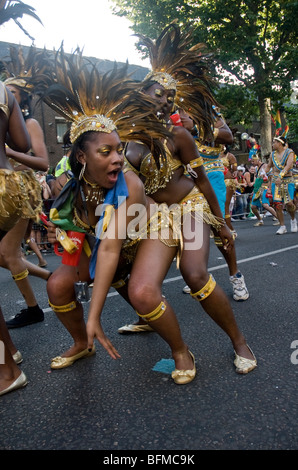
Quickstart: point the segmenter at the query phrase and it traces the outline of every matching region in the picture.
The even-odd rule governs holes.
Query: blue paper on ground
[[[171,372],[175,370],[175,363],[173,359],[163,359],[159,361],[158,361],[152,369],[154,371],[161,372],[167,374],[171,374]]]

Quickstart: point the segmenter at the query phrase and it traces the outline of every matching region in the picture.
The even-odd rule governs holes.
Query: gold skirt
[[[0,230],[7,232],[17,223],[20,218],[38,220],[38,216],[42,210],[42,206],[41,187],[32,170],[14,171],[15,170],[0,169]]]
[[[158,239],[167,246],[172,247],[178,247],[181,252],[183,248],[183,217],[189,213],[196,221],[205,223],[212,226],[218,231],[224,223],[224,219],[214,216],[207,201],[204,196],[197,187],[194,187],[187,196],[184,197],[179,203],[169,206],[164,203],[155,205],[155,212],[146,223],[139,231],[129,232],[128,237],[123,244],[122,251],[123,257],[129,261],[133,261],[139,242],[144,239]]]

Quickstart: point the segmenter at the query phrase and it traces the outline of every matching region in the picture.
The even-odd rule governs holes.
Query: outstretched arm
[[[143,185],[139,178],[131,172],[125,174],[129,195],[125,203],[121,204],[114,214],[114,216],[110,223],[105,237],[101,242],[99,246],[96,265],[94,283],[88,317],[87,325],[88,343],[88,347],[91,348],[95,337],[107,351],[112,358],[116,359],[120,357],[119,353],[104,333],[100,320],[106,298],[118,266],[119,259],[123,242],[126,236],[128,224],[133,220],[134,216],[133,205],[144,210],[144,215],[146,212],[146,199]],[[132,215],[127,215],[131,212]]]
[[[11,149],[7,148],[7,156],[11,157],[17,162],[21,164],[25,167],[33,168],[34,170],[47,171],[49,165],[47,149],[44,140],[44,135],[40,125],[36,120],[31,118],[26,121],[26,126],[30,136],[31,142],[31,148],[34,154],[35,155],[30,155],[26,153],[17,152]]]

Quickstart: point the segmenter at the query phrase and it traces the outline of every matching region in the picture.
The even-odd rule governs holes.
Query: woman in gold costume
[[[159,117],[165,124],[171,133],[171,139],[166,142],[167,161],[156,165],[148,147],[139,142],[130,142],[125,150],[126,165],[142,179],[146,192],[159,206],[162,217],[167,217],[172,225],[172,237],[159,236],[163,242],[157,250],[153,240],[148,240],[139,246],[137,258],[134,262],[128,286],[129,297],[132,304],[141,318],[138,325],[146,323],[157,312],[162,316],[162,308],[168,312],[171,308],[167,301],[163,299],[161,289],[163,280],[179,247],[178,257],[180,270],[184,279],[191,290],[192,297],[201,303],[202,307],[230,338],[234,348],[236,372],[244,374],[256,368],[256,360],[237,324],[227,296],[208,272],[210,225],[215,228],[226,250],[230,250],[233,243],[233,237],[225,224],[217,199],[206,174],[192,135],[182,126],[172,126],[169,122],[174,105],[183,108],[200,128],[206,140],[214,139],[216,132],[212,127],[214,121],[213,106],[215,102],[210,91],[206,65],[207,56],[203,54],[201,44],[190,48],[191,34],[183,35],[175,23],[164,29],[156,41],[140,35],[140,44],[148,49],[152,70],[143,81],[144,92],[157,102]],[[159,292],[159,303],[156,303],[156,292]],[[149,327],[158,322],[149,321]]]
[[[123,141],[137,140],[152,145],[152,154],[162,158],[163,147],[159,144],[167,135],[167,131],[152,112],[152,100],[137,91],[138,85],[127,77],[127,70],[115,68],[103,76],[98,72],[97,65],[84,62],[79,52],[66,57],[61,48],[55,59],[51,76],[57,77],[53,83],[46,78],[44,90],[41,80],[40,93],[47,104],[71,121],[70,138],[72,145],[70,160],[73,176],[65,185],[51,208],[48,237],[53,244],[57,235],[55,227],[59,226],[58,237],[66,250],[70,249],[68,236],[62,229],[85,233],[85,244],[77,267],[63,263],[51,276],[47,284],[50,306],[73,338],[73,345],[60,355],[52,359],[50,368],[59,369],[70,366],[79,359],[95,354],[94,338],[98,340],[114,360],[121,356],[103,331],[100,320],[107,294],[112,283],[122,254],[129,256],[131,244],[133,251],[137,244],[137,238],[130,238],[128,227],[135,219],[134,209],[140,209],[143,222],[136,223],[147,232],[147,220],[155,209],[155,203],[145,195],[143,183],[131,170],[123,174]],[[195,377],[195,369],[192,356],[182,338],[175,314],[170,309],[163,314],[163,306],[151,314],[155,330],[170,346],[175,363],[177,373],[183,371],[188,382]],[[94,281],[86,331],[83,313],[82,295],[76,295],[77,287]],[[153,295],[159,304],[159,293]]]
[[[13,228],[23,214],[29,215],[35,218],[41,205],[41,199],[37,190],[37,183],[30,170],[21,171],[15,172],[6,155],[5,145],[8,144],[17,151],[23,152],[27,152],[30,146],[30,138],[28,133],[18,104],[11,92],[5,86],[2,81],[0,84],[0,185],[1,189],[0,202],[0,241]],[[22,356],[13,343],[4,320],[2,312],[0,307],[0,396],[19,388],[24,387],[27,383],[26,375],[19,369],[18,365],[22,360]]]
[[[26,169],[32,178],[32,187],[41,194],[41,187],[36,179],[33,171],[28,168],[44,171],[48,170],[48,156],[42,129],[37,120],[32,117],[31,104],[33,90],[26,80],[32,75],[32,58],[35,53],[35,48],[31,47],[25,58],[22,51],[11,46],[10,61],[0,63],[3,70],[7,77],[4,83],[15,97],[22,111],[31,142],[31,148],[29,152],[16,151],[7,146],[6,154],[15,170],[18,171]],[[24,213],[17,223],[2,240],[0,244],[0,266],[9,270],[26,303],[26,307],[6,322],[9,328],[21,327],[44,320],[44,314],[38,303],[28,277],[29,273],[45,280],[50,276],[50,272],[30,262],[23,257],[21,243],[29,238],[33,221],[29,214]],[[42,211],[42,205],[39,210]]]

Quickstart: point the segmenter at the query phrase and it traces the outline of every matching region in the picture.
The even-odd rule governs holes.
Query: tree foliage
[[[213,52],[217,66],[218,77],[228,83],[237,83],[246,87],[250,94],[252,100],[270,98],[276,109],[287,100],[290,94],[290,82],[298,77],[297,29],[296,20],[298,16],[298,2],[294,0],[228,0],[204,0],[200,1],[188,0],[113,0],[115,13],[120,16],[126,16],[133,24],[132,29],[137,33],[141,33],[156,37],[163,27],[175,19],[186,29],[190,26],[194,27],[193,43],[204,41]]]

